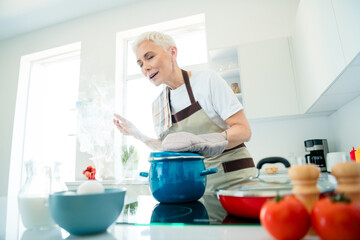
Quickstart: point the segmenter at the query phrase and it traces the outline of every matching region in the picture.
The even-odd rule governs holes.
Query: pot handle
[[[279,157],[268,157],[263,159],[258,162],[256,167],[259,171],[263,165],[267,163],[283,163],[286,168],[289,168],[291,166],[289,162],[285,158]]]
[[[149,173],[147,172],[141,172],[138,174],[142,177],[148,177],[149,175]]]
[[[217,168],[212,168],[210,169],[206,169],[202,171],[201,170],[200,176],[203,176],[216,173],[217,172]]]
[[[258,178],[260,175],[260,170],[263,165],[267,163],[283,163],[286,168],[289,168],[291,166],[289,162],[285,158],[279,157],[268,157],[259,161],[256,166],[257,170],[257,174],[256,174],[255,178]]]

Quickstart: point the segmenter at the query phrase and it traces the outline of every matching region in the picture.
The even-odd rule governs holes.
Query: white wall
[[[253,157],[256,162],[265,157],[274,156],[279,156],[284,157],[287,159],[303,156],[306,154],[304,146],[304,140],[313,139],[328,139],[329,151],[334,151],[334,146],[333,137],[329,120],[327,116],[314,116],[310,117],[306,116],[301,116],[299,117],[290,117],[282,119],[278,119],[256,120],[250,121],[252,132],[252,137],[250,142],[246,144],[248,147]]]
[[[223,1],[211,0],[199,0],[195,1],[187,0],[177,1],[155,0],[141,2],[56,25],[0,42],[0,110],[1,114],[0,135],[0,196],[7,195],[9,169],[11,150],[13,125],[20,58],[24,55],[78,41],[82,41],[81,70],[81,84],[84,84],[89,77],[100,77],[109,81],[113,81],[115,72],[115,36],[116,32],[201,13],[205,13],[208,41],[208,48],[212,49],[236,45],[242,43],[290,35],[299,0],[227,0]]]
[[[250,142],[246,144],[254,158],[255,161],[258,161],[265,157],[274,156],[279,156],[287,158],[305,156],[304,140],[313,139],[328,139],[329,152],[346,152],[349,158],[353,145],[357,150],[357,146],[360,146],[360,106],[360,96],[339,109],[329,116],[308,116],[304,115],[300,117],[296,117],[281,119],[254,120],[250,121],[253,134]]]
[[[334,147],[334,151],[343,151],[347,153],[351,151],[353,146],[354,146],[356,150],[359,145],[360,147],[360,96],[353,100],[331,115],[329,118],[331,129],[333,133],[334,142],[336,143]]]

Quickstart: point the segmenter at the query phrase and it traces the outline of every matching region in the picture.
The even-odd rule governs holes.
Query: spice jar
[[[335,176],[338,183],[338,187],[336,188],[336,192],[340,193],[344,193],[345,195],[349,197],[353,200],[360,201],[360,163],[358,162],[347,162],[345,163],[338,163],[332,167],[332,174]]]
[[[320,191],[317,186],[317,182],[320,175],[320,169],[314,164],[307,164],[305,165],[291,166],[288,174],[292,181],[293,187],[292,192],[304,205],[310,214],[312,209],[312,208],[315,203],[319,198]]]
[[[240,91],[238,83],[231,83],[231,87],[232,91],[236,94],[241,92]]]

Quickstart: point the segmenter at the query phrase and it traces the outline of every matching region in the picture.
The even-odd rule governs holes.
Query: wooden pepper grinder
[[[289,173],[289,177],[291,178],[293,185],[292,193],[303,203],[309,213],[311,213],[311,209],[317,200],[318,202],[320,191],[317,187],[317,182],[320,175],[320,169],[316,165],[312,164],[307,164],[305,165],[299,165],[290,167]]]
[[[358,162],[346,162],[344,163],[338,163],[332,167],[332,172],[331,172],[336,178],[338,183],[338,187],[336,188],[336,192],[339,193],[343,193],[347,196],[351,198],[351,200],[358,201],[360,201],[360,163]]]

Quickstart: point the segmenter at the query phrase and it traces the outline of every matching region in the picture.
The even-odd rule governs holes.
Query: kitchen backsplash
[[[250,124],[252,129],[252,139],[246,144],[256,163],[264,157],[273,156],[281,156],[291,160],[295,159],[306,154],[304,146],[304,140],[317,138],[322,139],[328,139],[329,152],[341,151],[349,153],[353,146],[360,146],[360,129],[357,122],[360,117],[360,111],[356,111],[360,105],[360,97],[358,97],[330,115],[326,116],[309,116],[303,115],[296,117],[280,119],[250,120]]]

